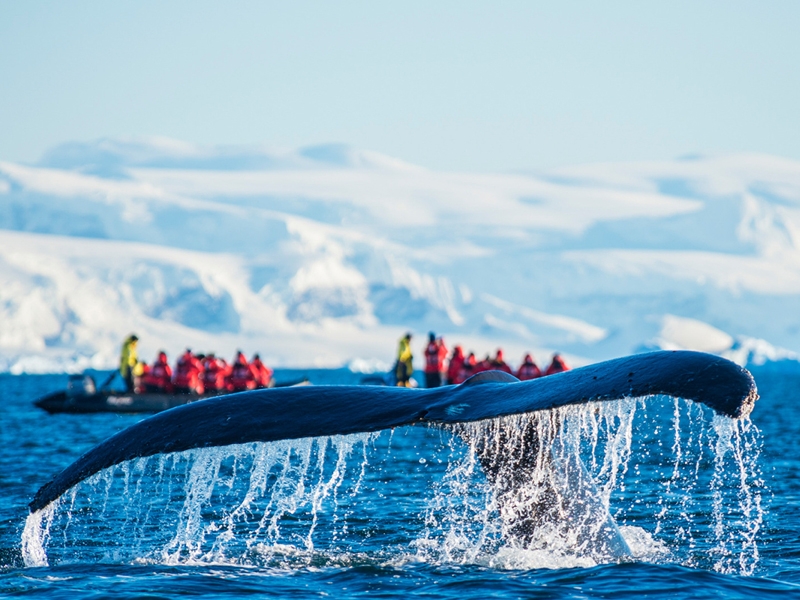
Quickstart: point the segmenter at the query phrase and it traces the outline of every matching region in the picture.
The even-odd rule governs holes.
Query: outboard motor
[[[73,398],[77,396],[86,396],[96,394],[96,384],[94,378],[89,375],[84,374],[80,375],[69,375],[66,393],[68,398]]]

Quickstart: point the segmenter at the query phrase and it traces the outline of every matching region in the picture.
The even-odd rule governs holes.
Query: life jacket
[[[204,364],[204,370],[202,376],[202,381],[206,391],[221,391],[226,389],[226,384],[225,380],[227,372],[225,363],[220,359],[213,357],[206,360]]]
[[[517,373],[517,378],[523,381],[534,379],[542,376],[542,373],[540,369],[535,363],[531,355],[526,355],[523,362],[520,366]]]
[[[255,370],[257,375],[256,379],[257,387],[264,388],[269,387],[274,372],[262,362],[259,357],[254,357],[250,364]]]
[[[145,389],[145,379],[150,372],[149,366],[143,362],[137,362],[137,363],[132,372],[133,376],[134,389],[134,393],[142,393]]]
[[[248,364],[244,356],[240,353],[232,367],[230,375],[230,386],[233,391],[242,391],[255,389],[257,386],[257,378],[254,368]]]
[[[165,363],[155,363],[151,369],[149,375],[150,378],[155,381],[160,381],[165,383],[171,379],[172,372],[170,366]]]
[[[548,367],[544,374],[545,375],[550,375],[570,370],[560,355],[554,355],[551,363]]]
[[[148,388],[166,391],[171,390],[172,371],[167,360],[166,354],[161,352],[149,371],[144,376],[144,384]]]
[[[202,365],[190,352],[185,352],[178,361],[175,371],[174,378],[174,387],[182,389],[187,389],[192,392],[202,394],[204,390],[200,377],[202,370]]]
[[[495,370],[504,372],[513,375],[513,370],[508,364],[503,361],[499,362],[495,360],[496,361],[491,361],[490,370]]]
[[[491,361],[487,355],[483,360],[477,362],[472,365],[472,374],[476,374],[485,371],[492,370],[492,365]]]
[[[444,363],[447,350],[443,343],[435,341],[428,344],[425,350],[425,358],[426,360],[425,373],[439,373],[444,371]]]
[[[496,370],[508,373],[513,375],[513,371],[509,365],[504,361],[504,355],[502,349],[498,349],[495,358],[489,361],[491,370]]]
[[[478,372],[476,369],[476,360],[474,354],[470,354],[463,362],[456,378],[452,383],[458,384],[462,383],[474,374]]]
[[[464,358],[462,349],[460,346],[456,346],[450,359],[447,371],[447,380],[449,384],[453,384],[457,383],[458,376],[464,362]]]

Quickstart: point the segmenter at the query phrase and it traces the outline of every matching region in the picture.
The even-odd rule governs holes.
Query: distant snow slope
[[[230,354],[236,349],[261,352],[272,364],[284,366],[366,364],[379,368],[391,363],[397,338],[410,329],[418,356],[429,329],[482,355],[502,346],[514,363],[529,349],[542,361],[558,349],[576,364],[656,347],[690,347],[728,355],[742,362],[796,357],[800,347],[800,162],[755,154],[658,162],[580,166],[533,174],[487,174],[435,172],[378,154],[335,145],[284,151],[234,147],[208,148],[157,138],[73,143],[54,148],[35,166],[0,162],[0,369],[20,371],[113,366],[123,337],[133,330],[141,337],[140,354],[149,359],[161,347],[173,355],[185,347]]]

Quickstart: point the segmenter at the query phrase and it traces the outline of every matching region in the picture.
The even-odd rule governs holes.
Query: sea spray
[[[760,450],[759,431],[749,419],[731,421],[715,416],[712,423],[717,436],[714,446],[714,475],[711,482],[713,528],[715,543],[711,551],[714,561],[714,570],[725,573],[752,574],[759,557],[757,538],[764,517],[761,493],[764,483],[758,464]]]
[[[500,542],[501,531],[497,517],[497,509],[492,488],[486,480],[472,445],[466,451],[462,436],[450,435],[440,453],[447,466],[445,474],[432,485],[430,499],[426,505],[424,520],[425,527],[418,539],[413,542],[417,559],[429,562],[454,563],[478,563],[481,556],[495,551]],[[453,433],[463,432],[465,428],[450,428]]]
[[[501,533],[504,544],[524,551],[587,557],[598,561],[617,560],[629,557],[630,551],[610,515],[608,508],[610,493],[630,454],[631,413],[618,407],[604,416],[614,425],[608,427],[606,459],[602,461],[601,473],[605,474],[608,484],[603,492],[596,487],[596,479],[587,472],[580,457],[583,434],[589,433],[591,455],[596,455],[600,429],[596,421],[579,418],[586,414],[593,415],[595,409],[579,411],[569,408],[525,415],[517,415],[456,426],[451,429],[469,444],[472,455],[476,456],[489,483],[500,520]],[[468,472],[463,469],[454,469],[453,474]]]
[[[22,535],[21,550],[25,567],[38,567],[49,566],[46,550],[54,517],[60,503],[56,501],[39,511],[31,513],[27,516],[25,527]]]
[[[452,427],[455,435],[468,441],[473,458],[503,440],[498,450],[505,458],[524,448],[534,452],[523,469],[532,489],[527,489],[498,509],[496,493],[486,504],[505,529],[504,543],[491,563],[495,567],[503,555],[508,565],[542,566],[552,564],[585,566],[615,558],[598,549],[596,533],[605,527],[605,513],[613,514],[634,558],[659,562],[670,561],[724,572],[753,573],[758,561],[758,533],[763,519],[762,490],[765,485],[757,462],[761,443],[757,429],[748,419],[735,421],[717,416],[698,404],[682,400],[649,398],[557,409],[548,413],[515,416]],[[425,538],[426,556],[434,555],[431,529],[447,524],[450,530],[439,534],[443,542],[440,556],[445,559],[477,555],[491,548],[491,523],[474,517],[481,512],[476,509],[462,520],[458,511],[445,512],[438,520],[429,515]],[[458,503],[449,496],[468,489],[474,495],[485,483],[469,458],[452,464],[444,481],[462,479],[436,488],[431,513],[441,515],[442,509]],[[509,536],[507,520],[513,526],[519,514],[537,508],[550,518],[536,524],[533,535]],[[575,504],[575,488],[564,483],[565,464],[579,474],[578,459],[588,472],[588,480],[577,515],[567,507]],[[540,439],[552,440],[547,445],[533,446],[525,435],[535,430]],[[470,548],[461,534],[472,526],[476,547]],[[518,476],[520,465],[512,462],[517,471],[501,473],[505,481]],[[546,499],[547,487],[563,490],[556,498]],[[508,543],[524,551],[508,553]],[[458,541],[458,554],[452,551],[453,542]],[[663,410],[671,403],[671,415]],[[491,457],[486,466],[492,471]],[[499,493],[509,495],[501,486]]]
[[[510,568],[584,566],[621,558],[615,534],[628,544],[629,560],[670,561],[728,572],[752,573],[757,563],[763,484],[758,465],[759,433],[751,422],[712,417],[710,411],[694,403],[666,399],[628,400],[507,417],[442,429],[413,427],[391,432],[208,448],[136,460],[102,471],[68,492],[58,503],[28,517],[21,548],[27,565],[88,561],[184,563],[220,563],[293,566],[413,560]],[[518,473],[508,472],[502,478],[518,487],[493,482],[480,455],[490,448],[525,463],[525,485],[519,488]],[[552,518],[524,521],[525,512],[539,507]],[[515,538],[515,526],[525,534]]]

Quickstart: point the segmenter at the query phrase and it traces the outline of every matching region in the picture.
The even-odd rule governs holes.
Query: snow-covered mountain
[[[529,349],[542,361],[558,349],[576,364],[656,347],[692,347],[728,355],[740,361],[792,358],[800,351],[800,162],[758,155],[578,166],[539,173],[491,174],[436,172],[372,152],[332,145],[289,151],[231,147],[206,148],[166,139],[110,139],[57,146],[35,166],[0,162],[0,369],[33,370],[114,366],[121,340],[133,330],[140,336],[140,355],[149,359],[161,347],[174,355],[186,346],[230,355],[236,348],[260,352],[274,366],[385,365],[391,362],[399,335],[412,330],[418,354],[429,329],[482,355],[502,346],[513,362]]]

